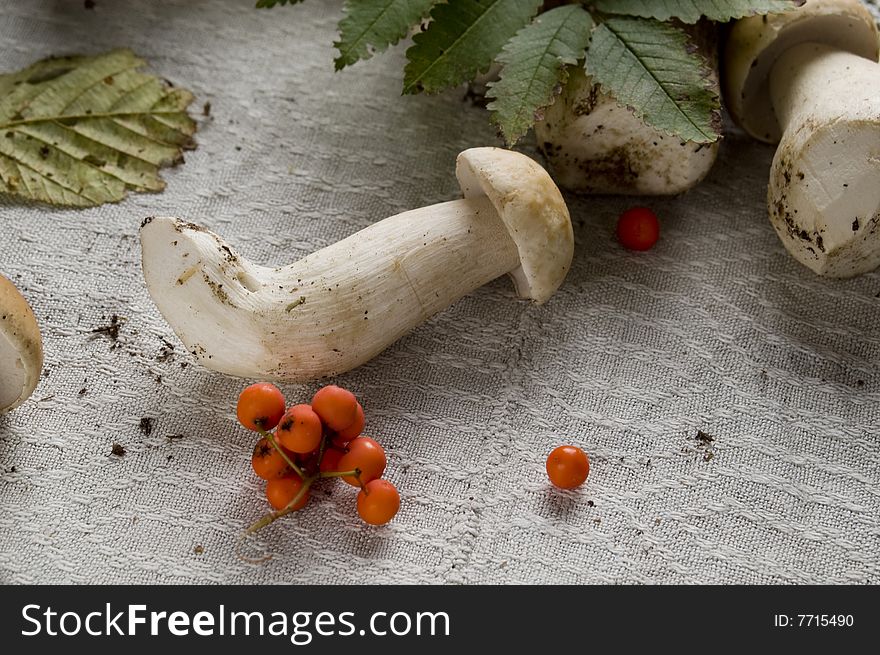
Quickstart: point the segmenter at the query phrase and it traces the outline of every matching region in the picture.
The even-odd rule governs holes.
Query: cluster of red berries
[[[375,440],[361,435],[365,425],[364,409],[351,392],[335,385],[325,386],[316,393],[309,404],[297,404],[288,408],[282,392],[272,383],[260,382],[251,385],[241,392],[237,407],[237,417],[242,426],[261,435],[253,451],[252,464],[255,473],[266,482],[266,497],[275,511],[259,528],[287,513],[301,509],[308,503],[310,486],[321,478],[339,478],[360,490],[357,496],[357,512],[365,522],[372,525],[383,525],[395,517],[400,505],[400,496],[394,485],[381,478],[387,462],[384,450]]]

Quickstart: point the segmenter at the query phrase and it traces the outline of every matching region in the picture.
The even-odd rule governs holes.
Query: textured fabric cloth
[[[259,263],[288,263],[396,212],[456,198],[454,156],[466,147],[499,143],[485,111],[453,92],[431,97],[400,97],[403,47],[334,75],[332,45],[341,2],[318,2],[257,12],[250,0],[141,2],[100,0],[92,11],[77,1],[0,0],[0,69],[13,71],[47,55],[130,47],[163,76],[197,93],[198,147],[182,166],[165,172],[167,191],[89,210],[64,210],[0,200],[0,267],[31,301],[42,327],[46,354],[45,376],[29,403],[0,420],[0,583],[278,583],[282,582],[383,583],[877,583],[880,569],[880,273],[845,281],[819,279],[788,256],[767,220],[764,199],[772,149],[729,127],[717,165],[705,183],[683,197],[658,199],[568,197],[577,241],[573,269],[557,295],[541,308],[516,300],[509,280],[498,280],[462,299],[365,366],[337,379],[363,399],[369,432],[387,446],[388,476],[402,491],[401,512],[387,528],[368,528],[357,519],[353,489],[341,483],[316,490],[307,510],[277,523],[246,544],[238,541],[244,527],[267,510],[261,485],[249,468],[254,437],[236,425],[233,404],[244,383],[196,365],[155,308],[142,281],[137,230],[145,215],[174,215],[206,225]],[[612,229],[621,210],[645,202],[662,217],[662,239],[651,253],[627,253],[616,244]],[[543,461],[562,442],[581,445],[593,458],[590,480],[577,492],[557,492],[548,486]],[[282,385],[291,402],[309,398],[317,385]],[[115,314],[121,325],[116,341],[106,332]]]

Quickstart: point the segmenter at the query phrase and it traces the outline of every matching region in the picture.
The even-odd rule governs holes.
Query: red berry
[[[349,391],[334,385],[328,385],[319,390],[314,396],[311,403],[312,408],[318,415],[326,426],[332,430],[338,432],[350,428],[357,418],[357,401],[354,395]]]
[[[583,450],[574,446],[566,445],[558,447],[551,452],[546,461],[546,470],[551,482],[557,487],[565,489],[572,489],[580,486],[588,477],[590,466],[588,457]]]
[[[237,417],[242,426],[252,431],[269,430],[275,427],[284,414],[285,406],[285,400],[281,391],[273,384],[266,382],[261,382],[250,385],[242,391],[239,397],[237,407]]]
[[[366,490],[361,490],[357,497],[357,511],[362,520],[371,525],[383,525],[389,522],[398,512],[400,505],[400,496],[395,486],[386,480],[375,479],[365,485]]]
[[[375,479],[380,478],[385,469],[387,462],[384,450],[376,441],[368,437],[358,437],[349,443],[347,452],[343,455],[338,464],[338,471],[360,470],[360,481],[365,484]],[[342,479],[352,486],[359,486],[357,478],[353,476],[347,476]]]
[[[635,207],[626,211],[619,217],[617,225],[617,235],[620,242],[625,248],[638,251],[646,251],[653,247],[659,237],[659,222],[655,213],[650,209],[643,207]]]
[[[289,471],[289,466],[279,451],[274,448],[265,438],[261,438],[257,443],[253,451],[252,460],[252,466],[256,474],[262,479],[267,480],[281,476]]]
[[[365,417],[363,407],[358,402],[355,421],[349,427],[337,432],[333,439],[334,444],[341,446],[360,436],[365,426]]]
[[[324,453],[318,469],[322,472],[336,472],[341,470],[338,465],[341,458],[343,456],[343,452],[334,448],[328,448]]]
[[[282,418],[276,431],[276,438],[281,445],[287,449],[296,453],[303,454],[310,453],[316,449],[320,444],[323,433],[323,427],[320,419],[310,406],[302,404],[291,407]]]

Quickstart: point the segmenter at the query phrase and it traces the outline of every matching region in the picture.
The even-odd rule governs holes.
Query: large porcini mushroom
[[[32,309],[10,280],[0,274],[0,413],[9,411],[18,406],[28,398],[37,386],[42,368],[43,358],[41,334]]]
[[[473,148],[459,154],[455,171],[465,198],[394,215],[290,265],[272,269],[254,264],[235,253],[222,239],[198,226],[172,218],[147,218],[141,229],[143,271],[152,299],[180,339],[203,365],[231,375],[300,381],[342,373],[367,361],[403,335],[461,297],[497,277],[509,273],[520,296],[541,303],[547,300],[564,280],[573,256],[573,236],[568,210],[559,191],[545,170],[525,155],[497,148]]]
[[[544,111],[543,118],[534,125],[538,145],[548,160],[549,167],[559,185],[572,191],[601,194],[674,195],[687,191],[701,181],[711,169],[717,156],[719,143],[699,143],[680,139],[655,128],[636,115],[633,109],[622,105],[577,65],[572,69],[559,97]],[[709,64],[707,71],[708,78],[720,94],[714,31],[703,24],[689,27],[692,38]]]
[[[734,24],[725,51],[726,69],[725,94],[732,115],[751,136],[769,142],[780,141],[771,169],[768,193],[768,211],[772,223],[790,254],[819,275],[849,278],[880,266],[880,68],[877,62],[880,40],[874,19],[859,0],[812,0],[793,12],[743,19]]]

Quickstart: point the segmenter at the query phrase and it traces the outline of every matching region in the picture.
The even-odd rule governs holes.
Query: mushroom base
[[[0,412],[5,408],[11,408],[16,405],[21,397],[26,384],[26,372],[21,358],[13,343],[0,331]]]
[[[768,192],[768,208],[771,221],[786,247],[796,259],[821,276],[848,278],[880,267],[880,64],[818,44],[805,44],[792,49],[779,59],[771,78],[771,90],[777,115],[786,128],[773,162]]]
[[[25,299],[8,279],[0,274],[0,413],[12,410],[26,400],[32,393],[38,384],[42,367],[43,357],[40,331],[33,312]]]
[[[880,266],[880,139],[880,125],[861,121],[839,123],[813,131],[805,144],[797,146],[784,139],[775,157],[768,193],[768,208],[771,222],[787,250],[799,261],[819,275],[840,278],[852,277],[871,271]]]
[[[701,181],[709,172],[717,156],[718,144],[703,144],[687,142],[654,129],[596,85],[578,68],[573,72],[561,96],[546,110],[544,119],[534,125],[539,146],[546,157],[555,180],[563,187],[573,191],[596,194],[673,195],[685,192]]]

